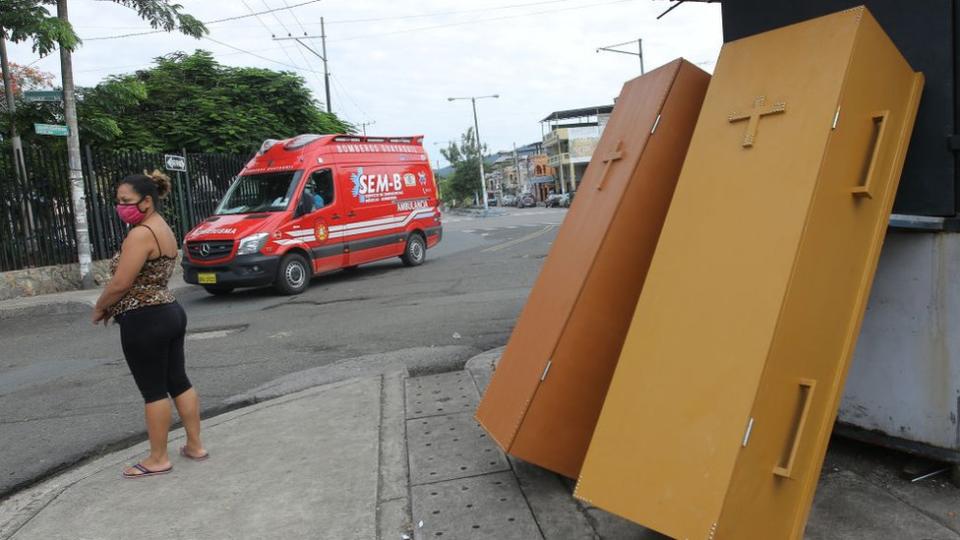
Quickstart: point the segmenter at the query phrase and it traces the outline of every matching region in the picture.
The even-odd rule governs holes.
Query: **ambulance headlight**
[[[265,244],[270,234],[263,232],[265,233],[259,233],[245,237],[240,240],[237,255],[245,255],[259,252]]]

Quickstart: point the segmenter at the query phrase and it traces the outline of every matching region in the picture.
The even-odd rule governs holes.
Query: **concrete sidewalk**
[[[471,418],[501,351],[492,351],[468,361],[466,370],[412,378],[402,369],[329,383],[230,412],[204,422],[204,437],[212,457],[206,462],[192,462],[176,456],[183,432],[172,432],[170,445],[175,471],[162,477],[133,480],[120,479],[121,468],[145,456],[146,443],[110,455],[49,480],[0,503],[0,539],[238,538],[403,539],[495,539],[500,540],[659,539],[664,537],[572,499],[572,482],[504,455]],[[905,483],[885,485],[829,456],[807,531],[807,539],[867,540],[880,538],[958,540],[960,500],[957,489]]]

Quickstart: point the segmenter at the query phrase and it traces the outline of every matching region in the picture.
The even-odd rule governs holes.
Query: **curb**
[[[447,210],[444,214],[450,215],[480,217],[489,217],[504,216],[509,214],[505,210],[493,208],[493,209],[484,210],[480,209],[455,209]]]

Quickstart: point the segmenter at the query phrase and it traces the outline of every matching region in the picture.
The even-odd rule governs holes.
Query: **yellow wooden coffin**
[[[675,538],[743,540],[801,539],[859,330],[902,167],[923,84],[866,8],[857,8],[725,44],[716,67],[644,287],[582,469],[576,493],[579,498]]]

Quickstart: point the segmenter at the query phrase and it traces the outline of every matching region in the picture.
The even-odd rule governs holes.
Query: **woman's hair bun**
[[[144,174],[152,180],[156,186],[158,194],[161,199],[165,199],[169,194],[171,192],[172,186],[169,176],[159,170],[155,169],[151,172],[144,171]]]

